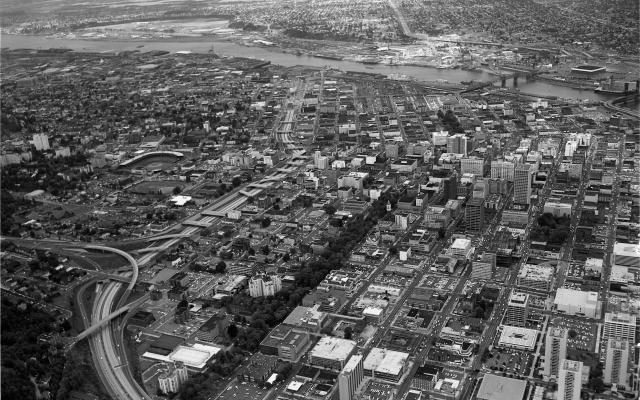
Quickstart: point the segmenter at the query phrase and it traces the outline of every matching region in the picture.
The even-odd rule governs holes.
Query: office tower
[[[512,162],[500,160],[491,162],[491,179],[504,179],[511,182],[514,180],[515,164]]]
[[[458,195],[458,178],[456,174],[455,174],[445,179],[444,180],[444,194],[448,200],[453,200],[457,199]]]
[[[345,365],[343,369],[338,376],[338,380],[339,400],[350,400],[362,382],[364,377],[363,362],[363,356],[359,355],[353,355]]]
[[[626,387],[627,383],[629,356],[629,342],[612,339],[607,340],[606,357],[604,375],[604,383],[617,385]]]
[[[471,174],[482,177],[484,174],[484,159],[477,157],[470,157],[461,159],[461,174]]]
[[[582,362],[564,359],[561,362],[559,370],[558,387],[558,391],[557,400],[580,400],[582,381],[582,368],[583,364]]]
[[[512,291],[508,304],[504,323],[507,325],[525,327],[528,314],[528,305],[529,295],[525,293],[514,292]]]
[[[482,231],[484,223],[484,199],[478,198],[472,198],[467,204],[465,212],[465,219],[466,227],[467,231],[480,232]]]
[[[605,314],[605,319],[604,323],[603,336],[604,340],[611,339],[621,340],[629,342],[631,344],[635,344],[636,316],[626,313],[616,313],[610,312]]]
[[[48,135],[44,134],[34,134],[33,137],[32,143],[36,149],[40,151],[45,150],[50,150]]]
[[[489,253],[485,252],[479,260],[475,260],[472,264],[472,268],[471,277],[477,279],[484,279],[488,280],[491,279],[496,266],[496,253]]]
[[[456,134],[447,138],[447,152],[449,153],[462,154],[463,156],[467,156],[468,146],[468,138],[463,134]]]
[[[530,204],[531,200],[531,173],[529,164],[520,164],[516,166],[514,176],[514,203],[519,204]]]
[[[558,377],[560,362],[566,358],[567,340],[568,333],[566,329],[555,327],[550,327],[547,332],[545,347],[545,354],[544,375],[547,377]]]

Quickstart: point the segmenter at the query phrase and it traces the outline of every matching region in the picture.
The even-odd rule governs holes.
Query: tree
[[[242,181],[240,177],[237,176],[232,179],[232,183],[233,187],[237,187],[241,185]]]
[[[181,189],[182,190],[180,186],[175,186],[172,192],[173,192],[174,195],[179,195],[177,194],[181,193]]]
[[[334,215],[337,210],[335,206],[331,204],[325,204],[323,207],[324,212],[329,215]]]
[[[576,331],[572,329],[571,328],[568,332],[568,334],[569,338],[573,339],[577,337],[577,335],[578,335]]]
[[[260,223],[262,228],[267,228],[271,223],[271,219],[267,217],[266,217],[262,219]]]
[[[353,330],[351,326],[347,326],[344,330],[344,339],[351,339],[353,334]]]
[[[216,264],[215,271],[218,273],[224,273],[226,270],[227,266],[225,262],[221,260],[217,265]]]
[[[270,249],[268,245],[264,245],[266,246],[263,246],[261,250],[264,255],[268,255],[270,253]]]
[[[394,256],[398,254],[398,250],[397,247],[393,246],[392,245],[389,249],[389,253]]]
[[[445,237],[446,233],[445,229],[441,227],[441,228],[438,229],[438,237],[439,239],[443,239]]]
[[[234,324],[230,324],[227,328],[227,333],[229,336],[229,337],[233,339],[234,338],[238,335],[239,331],[238,327]]]

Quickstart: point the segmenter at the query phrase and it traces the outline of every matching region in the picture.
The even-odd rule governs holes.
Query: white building
[[[629,343],[625,341],[621,341],[613,339],[609,339],[607,343],[605,367],[603,381],[607,384],[612,384],[627,387],[629,355]]]
[[[614,248],[614,265],[620,265],[635,268],[640,268],[640,244],[615,243]]]
[[[603,332],[603,337],[605,340],[610,339],[623,340],[635,345],[636,339],[635,334],[637,319],[635,315],[624,313],[617,313],[609,312],[605,314],[605,318]]]
[[[566,203],[546,201],[544,205],[544,213],[550,213],[556,217],[570,216],[572,212],[572,204]]]
[[[525,351],[532,351],[535,347],[539,331],[533,329],[529,329],[521,327],[502,325],[502,331],[499,338],[498,345],[502,347],[507,347]]]
[[[507,161],[498,160],[491,162],[491,179],[504,179],[511,182],[514,180],[515,164],[511,162]]]
[[[41,151],[45,150],[49,150],[50,148],[48,135],[44,134],[34,134],[33,137],[32,143],[36,149],[37,150]]]
[[[171,393],[175,393],[179,391],[180,387],[188,378],[188,374],[186,366],[181,362],[175,362],[167,364],[167,371],[162,372],[158,377],[158,386],[162,393],[166,394]]]
[[[338,376],[338,380],[339,400],[351,400],[353,395],[354,395],[363,381],[364,377],[363,364],[363,357],[358,354],[357,355],[353,355],[345,365],[343,369]]]
[[[560,365],[558,383],[558,393],[557,400],[580,400],[582,381],[582,370],[583,364],[582,362],[563,359]]]
[[[484,173],[484,159],[477,157],[466,157],[461,159],[461,174],[472,174],[477,176],[482,177]]]
[[[380,348],[373,348],[364,361],[363,365],[365,374],[372,377],[381,379],[390,380],[396,382],[401,378],[405,371],[409,354],[401,352]]]
[[[567,341],[568,333],[566,329],[555,327],[550,327],[547,332],[545,344],[545,353],[544,376],[549,377],[557,377],[559,373],[559,369],[561,361],[566,358]]]
[[[336,370],[341,370],[346,365],[347,361],[354,351],[356,347],[356,341],[339,338],[326,336],[321,338],[309,353],[309,362],[314,365]]]
[[[505,323],[512,326],[516,326],[523,327],[526,325],[526,321],[528,317],[528,309],[529,295],[525,293],[515,292],[512,291],[507,307],[505,319]]]
[[[471,240],[463,238],[457,238],[453,243],[450,248],[450,254],[455,255],[463,256],[467,258],[471,255],[472,249],[472,244]]]
[[[557,310],[571,315],[583,315],[589,318],[597,318],[599,311],[598,296],[598,292],[590,292],[565,288],[558,288],[554,302],[557,307]]]
[[[282,287],[281,280],[279,276],[275,274],[271,275],[262,274],[252,277],[249,282],[249,291],[251,297],[263,297],[272,296],[276,293],[280,291]]]

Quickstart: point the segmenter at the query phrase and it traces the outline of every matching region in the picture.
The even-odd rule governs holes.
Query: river
[[[154,41],[81,40],[39,36],[1,34],[0,43],[3,48],[16,49],[20,48],[33,49],[65,48],[77,51],[113,51],[136,50],[142,51],[161,50],[172,52],[189,51],[196,53],[207,53],[213,48],[216,54],[224,56],[246,57],[265,60],[275,64],[289,67],[299,65],[317,67],[329,66],[340,70],[384,74],[382,75],[403,74],[421,81],[429,81],[446,80],[452,83],[475,80],[480,81],[492,79],[491,75],[483,71],[471,71],[456,69],[440,69],[427,67],[388,65],[383,64],[367,65],[350,61],[325,59],[311,56],[284,53],[264,47],[251,47],[227,41],[214,41],[186,39],[169,39]],[[526,93],[565,98],[600,100],[608,100],[610,96],[601,95],[589,90],[579,90],[542,81],[519,79],[517,88]],[[509,79],[506,86],[514,85]]]

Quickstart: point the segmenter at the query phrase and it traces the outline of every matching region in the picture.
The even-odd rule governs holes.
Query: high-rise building
[[[356,354],[350,358],[338,376],[338,380],[339,400],[350,400],[361,384],[364,378],[363,359],[362,355]]]
[[[158,376],[158,388],[165,394],[178,392],[182,383],[186,382],[188,378],[188,374],[186,366],[181,362],[177,361],[167,365],[167,370]]]
[[[467,204],[465,212],[465,219],[466,227],[467,231],[480,232],[482,231],[484,224],[484,199],[478,198],[471,198]]]
[[[447,138],[447,152],[450,153],[461,154],[466,157],[468,150],[468,138],[463,134],[456,134]]]
[[[444,194],[448,200],[453,200],[457,199],[458,195],[458,176],[455,174],[445,179],[444,180]]]
[[[281,290],[282,286],[281,282],[281,278],[277,275],[270,275],[263,274],[252,277],[249,282],[249,291],[251,297],[272,296]]]
[[[529,164],[520,164],[515,167],[514,180],[514,203],[519,204],[530,204],[532,191],[531,190],[531,178],[532,176]]]
[[[479,260],[475,260],[472,264],[472,268],[471,277],[477,279],[484,279],[488,280],[492,278],[494,269],[496,268],[496,260],[497,258],[495,253],[489,253],[485,252]]]
[[[625,341],[610,339],[607,342],[605,367],[603,381],[608,384],[613,384],[626,387],[627,385],[629,354],[629,343]]]
[[[461,158],[461,174],[471,174],[482,177],[484,174],[484,166],[485,162],[484,159],[477,157],[470,157],[466,158]]]
[[[568,333],[566,329],[555,327],[550,327],[547,332],[545,347],[545,354],[544,375],[547,377],[558,377],[559,369],[561,361],[566,358],[567,340]]]
[[[557,400],[580,400],[582,381],[582,370],[583,364],[582,362],[564,359],[561,362],[559,370],[558,387],[558,391]]]
[[[491,162],[491,179],[504,179],[511,182],[514,180],[515,164],[512,162],[500,160]]]
[[[528,316],[528,307],[529,295],[525,293],[516,292],[512,291],[507,307],[505,319],[504,323],[507,325],[525,327]]]
[[[49,143],[49,139],[47,134],[34,134],[33,137],[32,143],[36,149],[40,151],[45,150],[49,150],[50,148]]]
[[[613,339],[625,341],[635,345],[636,316],[626,313],[617,313],[609,312],[605,314],[603,336],[604,340]]]

